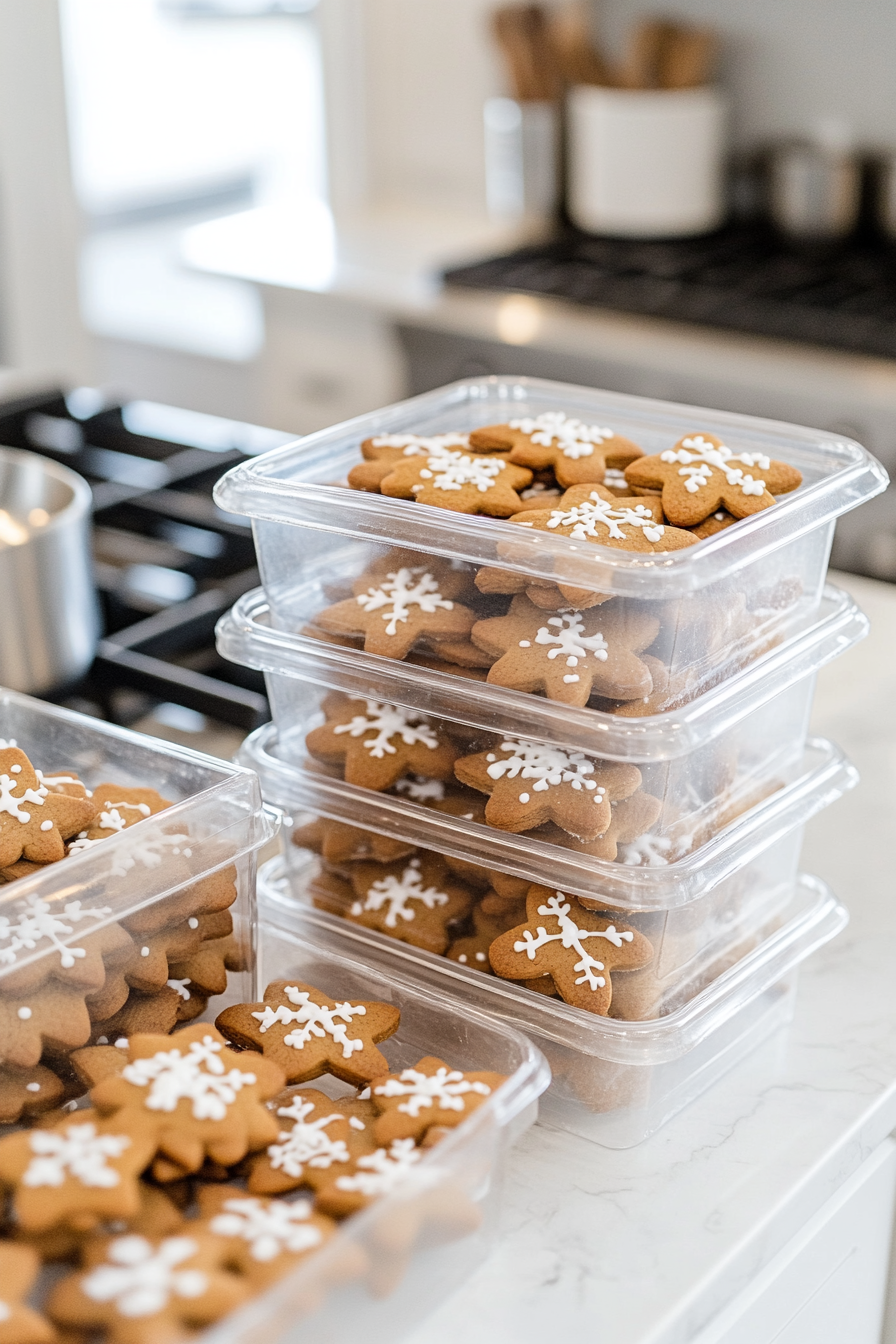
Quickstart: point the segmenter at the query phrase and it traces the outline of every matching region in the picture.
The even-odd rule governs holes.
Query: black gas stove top
[[[59,698],[119,723],[135,722],[159,704],[176,705],[248,732],[269,718],[262,674],[221,660],[214,646],[215,621],[241,594],[260,583],[249,520],[222,512],[214,503],[211,489],[224,471],[258,452],[286,442],[293,436],[144,401],[110,406],[91,388],[68,393],[51,392],[0,405],[0,444],[37,451],[67,465],[89,480],[94,498],[94,561],[105,631],[91,670],[78,686],[61,688]]]
[[[795,247],[762,226],[734,226],[704,238],[659,243],[598,238],[568,229],[550,241],[446,272],[447,283],[468,288],[525,292],[623,312],[648,315],[881,356],[896,357],[896,249],[869,238],[838,247]]]

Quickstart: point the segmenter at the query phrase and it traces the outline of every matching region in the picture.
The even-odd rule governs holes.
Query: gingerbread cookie
[[[20,1068],[5,1062],[0,1067],[0,1124],[12,1124],[24,1117],[33,1117],[54,1109],[65,1099],[66,1089],[61,1079],[49,1068],[40,1064],[27,1068]]]
[[[131,1233],[119,1236],[94,1238],[85,1245],[83,1255],[85,1269],[62,1280],[52,1289],[47,1304],[47,1313],[57,1325],[84,1335],[102,1330],[111,1344],[156,1344],[181,1338],[188,1328],[198,1328],[218,1320],[247,1300],[252,1291],[248,1279],[225,1268],[232,1253],[227,1243],[210,1233],[193,1226],[181,1234],[157,1239]]]
[[[320,818],[294,830],[291,837],[292,844],[319,854],[328,862],[337,864],[357,859],[372,859],[379,863],[386,863],[412,855],[415,851],[414,845],[341,822]],[[444,796],[444,785],[439,781],[432,780],[420,782],[439,791],[438,796]],[[402,785],[407,785],[408,780],[399,780],[394,787],[396,792],[406,792]]]
[[[289,1082],[309,1081],[327,1072],[358,1086],[381,1072],[386,1059],[374,1044],[393,1035],[399,1026],[400,1010],[385,1002],[336,1001],[310,985],[282,980],[269,984],[262,1003],[237,1005],[223,1010],[215,1024],[233,1042],[248,1051],[260,1051],[282,1069]],[[242,1060],[258,1057],[241,1055]]]
[[[336,1231],[336,1224],[329,1218],[314,1211],[310,1201],[300,1200],[292,1202],[247,1195],[243,1189],[230,1185],[203,1188],[199,1193],[199,1221],[196,1228],[221,1240],[225,1247],[225,1260],[244,1276],[253,1292],[261,1292],[323,1246]]]
[[[412,1138],[394,1140],[388,1147],[380,1147],[356,1160],[353,1172],[334,1174],[329,1182],[322,1184],[316,1195],[315,1206],[321,1211],[335,1218],[347,1217],[365,1207],[377,1198],[387,1195],[409,1182],[418,1174],[416,1169],[424,1155]]]
[[[354,898],[342,913],[349,920],[437,954],[444,953],[450,941],[448,927],[467,915],[473,903],[473,892],[453,878],[443,858],[434,852],[387,865],[362,862],[352,864],[348,875],[352,886]]]
[[[474,931],[453,941],[445,954],[448,959],[469,967],[491,973],[488,951],[491,944],[502,932],[518,923],[514,907],[508,903],[500,902],[503,908],[500,914],[492,914],[485,911],[481,905],[474,909],[472,915]]]
[[[771,459],[762,452],[735,453],[714,435],[698,433],[681,438],[672,450],[637,460],[626,468],[626,479],[632,488],[661,489],[663,512],[676,527],[695,527],[721,508],[738,520],[770,507],[776,502],[775,496],[792,491],[802,483],[801,472],[788,464]]]
[[[627,926],[583,908],[575,898],[541,885],[533,885],[527,895],[527,922],[503,934],[492,944],[489,955],[493,970],[500,976],[515,980],[536,980],[549,973],[564,1002],[600,1015],[607,1015],[612,1001],[611,973],[638,969],[648,964],[653,956],[652,946],[642,934]]]
[[[4,1242],[0,1247],[0,1344],[55,1344],[58,1336],[52,1325],[42,1314],[28,1306],[26,1300],[31,1292],[40,1270],[40,1258],[36,1250],[29,1246]]]
[[[663,553],[696,544],[693,534],[664,523],[659,499],[650,497],[616,498],[602,486],[580,485],[566,490],[558,505],[551,509],[525,511],[510,520],[519,525],[603,546],[646,553]]]
[[[0,1038],[4,1062],[20,1068],[31,1068],[38,1064],[46,1050],[54,1054],[66,1054],[72,1049],[85,1045],[90,1039],[91,1023],[84,999],[84,991],[63,985],[54,980],[48,980],[43,986],[20,997],[0,997]]]
[[[456,764],[457,778],[490,796],[484,814],[489,825],[517,833],[530,830],[551,820],[571,835],[592,840],[606,831],[611,821],[610,802],[630,796],[640,786],[641,772],[633,765],[593,761],[582,754],[519,739],[496,740],[493,749],[461,758]]]
[[[51,792],[40,780],[29,758],[19,748],[10,747],[0,750],[0,869],[23,859],[38,863],[56,862],[65,856],[65,839],[74,834],[94,816],[96,809],[92,801]]]
[[[517,595],[507,616],[478,621],[471,633],[475,643],[497,659],[488,673],[488,683],[522,691],[542,691],[547,698],[582,707],[593,693],[620,700],[634,699],[651,694],[652,678],[649,669],[637,655],[654,643],[660,624],[655,616],[614,603],[612,607],[585,612],[566,610],[548,616],[524,595]]]
[[[643,450],[631,440],[606,427],[588,425],[559,411],[510,420],[507,424],[490,426],[475,431],[470,435],[471,447],[510,448],[510,461],[537,470],[552,468],[559,484],[565,488],[581,483],[602,482],[608,468],[619,470],[643,455]]]
[[[278,1125],[262,1102],[282,1089],[285,1080],[281,1069],[271,1060],[230,1050],[218,1032],[203,1023],[184,1027],[174,1039],[155,1035],[132,1035],[127,1046],[128,1061],[120,1073],[107,1076],[92,1089],[91,1099],[101,1114],[114,1113],[123,1123],[129,1115],[157,1133],[159,1152],[187,1172],[198,1171],[206,1155],[224,1167],[276,1140]]]
[[[452,450],[469,451],[469,435],[448,433],[443,435],[425,436],[414,434],[385,434],[365,439],[361,445],[361,451],[365,461],[350,470],[347,480],[351,488],[379,493],[382,480],[392,469],[393,465],[409,458],[436,455]]]
[[[380,1113],[374,1127],[374,1136],[384,1147],[397,1139],[412,1139],[419,1141],[430,1126],[454,1127],[460,1124],[506,1082],[506,1076],[490,1072],[465,1073],[454,1069],[437,1057],[424,1057],[414,1066],[371,1082],[371,1099]]]
[[[699,524],[689,529],[700,539],[705,539],[727,529],[739,520],[725,509],[720,509],[710,515]]]
[[[328,763],[344,763],[346,782],[379,791],[389,788],[405,775],[414,774],[438,780],[451,779],[458,752],[442,727],[425,714],[378,701],[351,699],[338,693],[326,697],[324,704],[328,722],[308,733],[305,744],[312,756]]]
[[[484,595],[512,595],[523,593],[536,605],[545,609],[555,610],[561,607],[585,610],[611,600],[613,595],[554,583],[550,581],[532,577],[520,572],[490,567],[481,567],[477,574],[476,585]]]
[[[355,596],[320,611],[314,620],[325,632],[363,638],[366,652],[403,660],[420,638],[441,641],[461,640],[468,635],[476,619],[475,613],[457,599],[470,587],[466,572],[452,569],[449,562],[433,559],[421,565],[396,567],[371,581],[370,573],[362,575],[354,585]]]
[[[13,1209],[18,1226],[27,1232],[42,1232],[62,1223],[78,1230],[88,1230],[104,1219],[131,1218],[139,1212],[140,1202],[138,1178],[155,1154],[156,1142],[151,1128],[115,1117],[105,1118],[90,1110],[79,1110],[53,1127],[22,1131],[0,1140],[0,1182],[13,1191]]]
[[[104,838],[129,828],[152,815],[173,806],[170,800],[165,799],[155,790],[147,788],[126,788],[116,784],[105,783],[97,786],[93,793],[92,800],[96,808],[96,819],[87,831],[87,838],[92,839]]]
[[[518,491],[531,483],[532,473],[529,469],[513,465],[503,457],[491,455],[473,455],[455,451],[447,451],[433,456],[396,463],[379,484],[383,495],[407,499],[468,514],[482,513],[496,517],[508,517],[520,511],[520,499]]]
[[[0,964],[11,968],[0,979],[0,996],[7,997],[30,993],[52,980],[87,993],[100,991],[109,976],[129,961],[133,953],[133,940],[119,924],[96,927],[111,911],[110,906],[83,910],[80,902],[69,902],[63,908],[33,897],[11,908],[6,921],[0,918]],[[23,959],[43,945],[46,954],[20,967],[15,966],[21,953]]]
[[[354,1158],[375,1147],[371,1128],[354,1129],[341,1105],[314,1088],[293,1091],[288,1103],[277,1107],[275,1112],[281,1125],[277,1141],[249,1161],[248,1190],[255,1194],[281,1194],[305,1185],[315,1188],[329,1179],[333,1172],[349,1170]]]

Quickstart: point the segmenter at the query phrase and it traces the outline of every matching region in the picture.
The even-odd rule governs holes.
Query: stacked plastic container
[[[401,925],[381,933],[358,922],[340,864],[292,844],[264,875],[261,900],[272,912],[301,910],[305,928],[359,962],[397,972],[521,1026],[549,1058],[555,1079],[540,1111],[544,1121],[621,1148],[645,1138],[790,1014],[798,964],[843,926],[846,912],[821,883],[798,872],[804,822],[856,783],[855,771],[832,744],[807,737],[816,672],[866,634],[867,623],[847,594],[824,584],[835,518],[885,488],[886,473],[859,445],[814,430],[534,380],[493,378],[468,380],[322,432],[234,469],[216,487],[220,507],[252,518],[264,589],[247,595],[219,625],[218,646],[224,657],[265,671],[274,721],[247,740],[241,759],[259,772],[265,797],[290,816],[300,839],[313,836],[315,818],[335,822],[359,832],[389,839],[367,857],[440,855],[459,879],[502,893],[540,882],[612,914],[648,937],[654,954],[648,967],[615,977],[610,1016],[600,1016],[415,945]],[[799,467],[803,485],[771,507],[684,550],[657,554],[609,548],[506,522],[346,488],[364,439],[385,435],[454,433],[556,411],[631,438],[649,454],[665,451],[688,433],[713,433],[738,452],[759,452]],[[423,567],[433,556],[468,577],[497,568],[522,590],[576,588],[611,596],[613,610],[650,623],[654,694],[643,704],[593,698],[582,709],[485,681],[485,672],[441,656],[438,643],[418,644],[404,660],[373,654],[324,630],[318,614],[351,595],[363,574],[388,570],[390,559]],[[486,752],[519,740],[607,770],[620,763],[637,782],[635,807],[617,804],[606,844],[580,844],[556,825],[516,834],[488,824],[484,811],[452,796],[452,784],[403,777],[376,789],[346,781],[342,767],[306,746],[307,735],[327,721],[382,720],[384,707],[391,721],[423,722],[458,755]],[[496,615],[510,599],[483,598],[481,615]]]

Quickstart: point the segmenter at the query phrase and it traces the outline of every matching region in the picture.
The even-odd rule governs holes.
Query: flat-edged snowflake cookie
[[[135,1233],[90,1239],[83,1248],[84,1270],[66,1277],[51,1290],[46,1312],[57,1325],[86,1334],[101,1331],[110,1344],[172,1344],[188,1331],[217,1321],[247,1300],[253,1290],[245,1277],[226,1269],[230,1248],[219,1238],[196,1227],[179,1234],[154,1240]]]
[[[370,437],[362,442],[361,450],[364,461],[351,469],[348,475],[348,483],[353,489],[379,493],[382,480],[392,469],[394,464],[411,458],[438,455],[448,451],[470,451],[469,436],[465,434],[451,433],[428,436],[409,433],[394,433]]]
[[[415,1182],[420,1176],[418,1165],[425,1155],[412,1138],[394,1140],[388,1147],[378,1147],[372,1152],[357,1159],[352,1171],[333,1175],[330,1181],[321,1185],[316,1195],[315,1206],[322,1212],[336,1218],[348,1217],[378,1199]]]
[[[135,938],[156,933],[167,927],[180,924],[191,918],[219,912],[232,906],[237,897],[237,870],[231,863],[196,881],[188,883],[168,897],[152,902],[132,914],[122,918],[121,923]]]
[[[476,619],[476,614],[458,598],[469,589],[469,579],[464,571],[453,570],[447,562],[434,559],[424,564],[396,567],[381,575],[363,574],[354,584],[355,596],[319,611],[314,621],[327,633],[363,638],[365,652],[403,660],[418,640],[464,640]]]
[[[49,979],[44,985],[23,995],[0,998],[0,1041],[4,1062],[22,1068],[31,1068],[38,1064],[45,1052],[66,1055],[70,1050],[86,1045],[90,1038],[91,1025],[82,990]]]
[[[274,1111],[281,1128],[275,1143],[250,1159],[247,1187],[252,1194],[278,1195],[305,1186],[315,1189],[330,1179],[334,1171],[348,1171],[356,1158],[376,1148],[371,1126],[357,1121],[349,1113],[352,1102],[335,1101],[316,1089],[295,1089]]]
[[[298,847],[320,854],[329,863],[341,863],[357,859],[372,859],[379,863],[386,863],[412,855],[415,851],[415,845],[344,823],[318,818],[297,828],[292,833],[291,842]],[[424,781],[437,790],[439,798],[444,796],[444,786],[439,780]],[[399,780],[395,787],[397,792],[403,781]]]
[[[149,1165],[156,1148],[153,1132],[113,1117],[105,1118],[90,1110],[80,1110],[52,1127],[21,1131],[0,1140],[0,1183],[13,1192],[13,1209],[18,1226],[28,1232],[42,1232],[62,1223],[79,1230],[88,1230],[104,1219],[135,1217],[140,1207],[138,1175]]]
[[[538,829],[537,836],[551,843],[597,858],[612,861],[618,857],[619,848],[636,840],[653,826],[662,813],[662,801],[640,789],[629,797],[611,804],[611,821],[605,833],[594,840],[581,840],[566,833],[552,822]],[[594,905],[589,898],[578,897],[582,904],[589,908],[609,909],[606,903]]]
[[[456,765],[457,778],[490,796],[485,812],[487,824],[520,834],[551,820],[568,833],[582,839],[593,839],[605,833],[611,822],[611,802],[632,795],[641,784],[641,773],[634,765],[596,761],[582,754],[521,739],[496,739],[492,749],[461,758]]]
[[[341,695],[327,696],[324,707],[328,717],[325,724],[310,731],[306,738],[306,747],[311,755],[327,763],[344,763],[345,782],[378,791],[389,788],[406,775],[417,775],[436,780],[450,780],[458,752],[442,726],[425,714],[374,700],[351,699]]]
[[[500,1088],[507,1078],[495,1072],[464,1072],[454,1069],[437,1057],[424,1057],[414,1066],[371,1082],[371,1098],[380,1113],[374,1127],[374,1136],[380,1144],[387,1145],[397,1139],[413,1139],[418,1142],[430,1126],[456,1127]]]
[[[668,451],[639,459],[626,468],[626,480],[631,488],[660,489],[664,514],[677,527],[694,527],[722,508],[738,520],[770,507],[776,502],[776,496],[796,489],[802,482],[802,474],[790,465],[770,458],[762,452],[735,452],[712,434],[695,433],[682,438]]]
[[[279,980],[268,985],[262,1003],[233,1005],[220,1014],[215,1023],[227,1037],[246,1051],[263,1052],[265,1058],[274,1061],[290,1083],[309,1081],[329,1072],[346,1082],[361,1086],[382,1071],[385,1058],[375,1046],[398,1030],[400,1011],[389,1003],[373,1001],[336,1001],[312,986],[296,981]]]
[[[393,464],[392,470],[381,481],[380,488],[383,495],[406,499],[467,514],[482,514],[505,518],[521,510],[519,491],[531,483],[532,473],[529,469],[514,465],[501,456],[469,454],[451,450],[428,457],[414,458]]]
[[[526,511],[510,519],[520,526],[546,531],[553,534],[608,547],[645,553],[664,553],[696,544],[694,535],[664,522],[659,499],[653,496],[614,498],[603,486],[579,485],[566,490],[558,505],[550,509]]]
[[[237,1186],[205,1186],[199,1193],[199,1229],[220,1240],[225,1247],[225,1260],[244,1276],[254,1292],[262,1291],[321,1248],[336,1232],[336,1225],[330,1218],[315,1211],[310,1200],[287,1201],[248,1195]]]
[[[444,953],[450,941],[449,926],[469,914],[474,900],[474,892],[455,878],[442,857],[434,852],[387,865],[365,862],[353,863],[348,874],[354,898],[343,914],[349,920],[437,954]]]
[[[0,750],[0,868],[5,868],[23,858],[34,863],[56,862],[65,856],[65,840],[76,833],[93,818],[96,810],[94,801],[51,792],[41,779],[25,752],[14,746]]]
[[[559,411],[514,419],[505,424],[489,426],[475,431],[470,436],[471,445],[483,450],[510,449],[510,461],[537,470],[553,468],[558,483],[565,488],[576,484],[603,482],[608,468],[623,469],[643,454],[643,450],[631,440],[604,426],[590,425]]]
[[[55,1344],[58,1335],[48,1319],[28,1305],[26,1300],[30,1294],[39,1273],[41,1262],[37,1251],[27,1245],[4,1242],[0,1247],[0,1344]]]
[[[225,1167],[276,1140],[278,1123],[262,1103],[284,1087],[284,1073],[274,1062],[254,1053],[250,1055],[231,1051],[220,1034],[205,1023],[184,1027],[175,1037],[135,1034],[127,1042],[127,1062],[120,1072],[103,1078],[91,1091],[91,1101],[102,1114],[114,1114],[124,1122],[129,1117],[156,1131],[159,1152],[188,1173],[198,1171],[206,1156]]]
[[[632,700],[651,694],[653,684],[649,669],[638,655],[652,644],[660,630],[657,617],[617,604],[588,611],[563,610],[550,614],[535,606],[525,594],[514,597],[508,615],[480,621],[473,627],[473,641],[497,659],[488,672],[488,683],[526,692],[544,692],[546,698],[581,707],[586,705],[592,693],[619,700]]]
[[[129,961],[133,952],[133,940],[119,924],[102,924],[111,912],[111,907],[86,907],[78,900],[61,905],[33,896],[4,907],[6,914],[0,917],[0,965],[6,972],[0,979],[0,997],[16,996],[34,991],[52,980],[89,994],[102,989],[108,977]],[[31,960],[27,959],[35,953],[44,953]]]
[[[148,788],[127,788],[116,784],[102,783],[93,792],[92,801],[96,810],[95,818],[83,838],[94,840],[105,838],[130,828],[145,819],[172,806],[171,801],[164,798],[155,790]]]
[[[497,975],[518,981],[538,979],[549,973],[560,996],[569,1004],[599,1015],[608,1015],[612,999],[611,973],[641,969],[653,958],[653,947],[641,933],[606,916],[584,909],[575,898],[541,885],[532,885],[527,898],[527,921],[501,935],[492,945],[489,953],[492,967]]]

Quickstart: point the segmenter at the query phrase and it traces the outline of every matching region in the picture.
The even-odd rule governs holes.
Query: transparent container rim
[[[501,560],[503,568],[589,587],[588,569],[595,588],[624,595],[668,598],[699,590],[825,524],[885,489],[889,478],[882,465],[857,442],[819,430],[776,421],[521,376],[495,375],[463,380],[311,434],[232,469],[214,487],[215,502],[224,510],[260,521],[299,525],[364,539],[395,542],[459,560],[495,563],[491,544],[508,543],[527,552],[520,560]],[[552,405],[560,400],[572,411],[605,420],[638,418],[679,437],[690,430],[733,432],[740,448],[771,451],[784,440],[790,458],[823,454],[836,470],[782,498],[776,505],[681,551],[643,555],[534,531],[525,534],[518,525],[306,479],[318,452],[332,451],[336,441],[355,439],[356,444],[377,433],[431,429],[426,420],[472,401],[512,404],[530,399]]]
[[[526,738],[593,752],[603,757],[637,763],[674,759],[713,739],[762,704],[849,649],[868,634],[869,622],[852,597],[843,590],[827,583],[823,591],[819,612],[774,648],[681,707],[632,719],[596,709],[579,709],[539,697],[354,649],[350,651],[303,634],[279,630],[266,622],[271,606],[262,587],[246,592],[217,623],[216,638],[219,654],[240,665],[340,689],[339,674],[389,678],[388,693],[381,698],[410,708],[433,707],[431,712],[498,733],[489,720],[500,703],[501,713],[526,722]],[[441,712],[437,696],[452,698],[451,712]]]
[[[536,874],[539,863],[552,875],[548,882],[572,894],[603,898],[612,906],[642,911],[675,909],[699,898],[784,836],[858,784],[858,772],[834,744],[823,738],[809,738],[804,755],[806,767],[800,776],[748,810],[691,854],[663,867],[640,867],[584,856],[545,842],[439,813],[391,795],[380,794],[284,763],[270,753],[278,735],[274,724],[257,729],[245,741],[240,753],[258,772],[267,802],[287,814],[293,811],[312,811],[402,840],[537,882],[545,882],[545,874]]]
[[[822,879],[803,873],[798,874],[791,903],[797,910],[782,926],[679,1009],[662,1018],[639,1021],[625,1021],[589,1014],[559,1001],[534,995],[528,990],[348,922],[287,897],[289,879],[282,855],[266,862],[259,871],[258,890],[260,916],[273,926],[294,927],[305,937],[307,929],[324,930],[341,945],[353,948],[353,958],[391,971],[400,963],[408,976],[419,976],[433,988],[441,984],[446,994],[480,1006],[494,1000],[494,1012],[511,1015],[520,1026],[579,1052],[617,1063],[652,1066],[680,1058],[845,928],[850,916]]]

